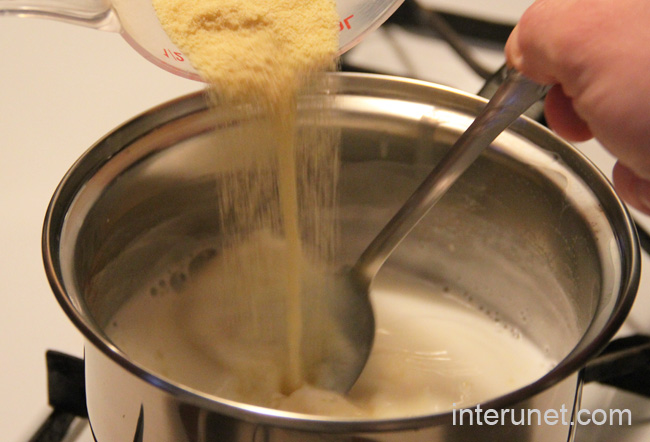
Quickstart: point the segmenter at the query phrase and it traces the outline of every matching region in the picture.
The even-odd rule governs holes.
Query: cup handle
[[[24,18],[40,18],[69,23],[106,31],[119,32],[121,28],[119,20],[113,9],[109,0],[0,0],[0,16],[14,16]]]

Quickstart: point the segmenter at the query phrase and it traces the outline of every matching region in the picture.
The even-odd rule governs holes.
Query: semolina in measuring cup
[[[81,25],[101,30],[116,32],[122,35],[129,44],[148,60],[168,71],[187,78],[199,80],[199,75],[176,45],[172,43],[160,24],[150,0],[0,0],[0,16],[7,15],[30,18],[44,18]],[[339,15],[340,38],[339,53],[344,53],[363,39],[365,35],[380,26],[399,6],[403,0],[337,0],[337,11]]]

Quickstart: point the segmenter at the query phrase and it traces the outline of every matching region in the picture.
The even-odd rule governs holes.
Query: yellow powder
[[[154,7],[161,23],[173,42],[187,55],[191,63],[211,86],[220,99],[229,103],[237,102],[254,103],[287,103],[294,97],[306,74],[333,68],[338,46],[338,20],[334,0],[153,0]]]
[[[338,48],[338,18],[333,0],[153,0],[153,5],[164,29],[208,84],[211,99],[219,108],[247,109],[246,123],[239,127],[237,147],[219,145],[234,158],[232,169],[219,177],[221,192],[219,199],[222,229],[228,237],[221,252],[223,273],[234,279],[222,285],[230,291],[219,308],[233,310],[227,332],[234,344],[254,341],[268,344],[263,351],[282,372],[276,390],[287,395],[303,386],[306,375],[301,356],[302,298],[301,276],[306,260],[320,260],[331,254],[334,230],[331,223],[336,179],[336,138],[330,132],[307,129],[297,132],[296,107],[298,95],[316,83],[320,73],[335,68]],[[268,310],[268,298],[277,299],[277,292],[286,293],[283,316]],[[269,241],[258,241],[255,231],[282,238],[282,244],[269,248]],[[243,264],[241,258],[243,249],[248,261]]]

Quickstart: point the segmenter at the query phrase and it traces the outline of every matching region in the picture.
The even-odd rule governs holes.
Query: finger
[[[550,76],[542,69],[540,69],[524,57],[524,50],[520,38],[520,24],[517,24],[511,33],[505,45],[505,50],[506,64],[524,74],[531,79],[541,84],[552,84],[556,82],[554,78]]]
[[[545,102],[545,115],[548,125],[561,136],[571,141],[585,141],[591,139],[593,135],[587,123],[577,114],[573,105],[572,99],[565,94],[561,85],[556,85],[548,92]]]
[[[557,29],[566,29],[565,23],[567,19],[561,14],[559,18],[556,10],[563,5],[563,1],[554,1],[536,0],[522,15],[518,23],[514,28],[506,43],[505,50],[506,61],[509,66],[513,67],[531,79],[541,84],[553,84],[558,82],[557,71],[562,65],[557,63],[558,47],[557,37],[559,33]],[[566,60],[563,55],[562,60]]]
[[[645,213],[650,215],[650,182],[639,177],[629,168],[619,162],[614,165],[613,176],[614,185],[619,195],[627,204]]]

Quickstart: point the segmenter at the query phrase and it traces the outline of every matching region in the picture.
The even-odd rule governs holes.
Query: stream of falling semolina
[[[313,145],[332,138],[318,136],[297,140],[296,109],[297,97],[318,73],[333,69],[338,49],[338,18],[334,0],[152,0],[161,24],[172,40],[186,55],[208,84],[213,103],[220,108],[248,108],[251,113],[247,129],[240,134],[249,144],[238,143],[239,150],[231,153],[231,170],[218,178],[223,187],[219,199],[222,227],[228,236],[220,253],[226,266],[232,267],[223,274],[234,280],[224,285],[236,293],[223,295],[224,303],[220,308],[232,311],[227,332],[232,340],[244,343],[252,339],[265,343],[264,353],[284,372],[278,389],[287,395],[304,383],[301,353],[302,269],[306,259],[322,259],[332,250],[334,227],[322,217],[333,209],[334,177],[325,177],[324,173],[335,174],[336,155],[329,146]],[[285,293],[283,303],[268,293]],[[303,173],[314,165],[322,169],[316,173]],[[270,297],[275,305],[269,306]]]

